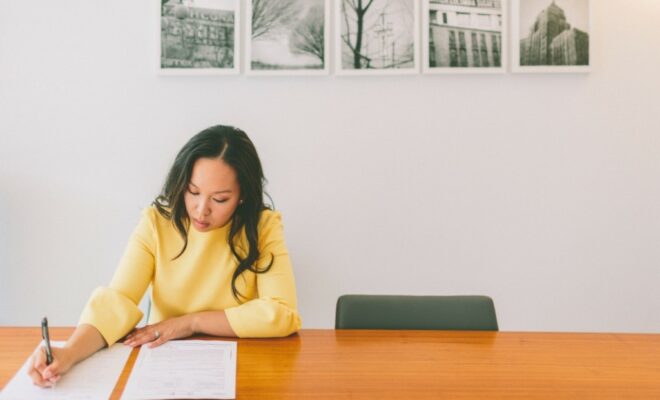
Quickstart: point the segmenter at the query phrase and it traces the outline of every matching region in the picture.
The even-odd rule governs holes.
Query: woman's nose
[[[208,205],[208,201],[206,200],[200,200],[197,206],[196,213],[197,211],[198,216],[202,217],[206,216],[210,213],[210,209]]]

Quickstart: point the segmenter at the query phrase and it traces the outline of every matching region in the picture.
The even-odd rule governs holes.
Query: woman
[[[161,193],[143,215],[131,238],[109,287],[96,289],[83,311],[78,326],[63,348],[53,348],[53,363],[46,365],[45,349],[39,348],[32,357],[32,366],[28,373],[36,385],[50,387],[75,364],[124,337],[126,345],[155,347],[173,339],[183,338],[196,334],[230,337],[277,337],[290,335],[300,329],[301,323],[297,310],[295,285],[279,213],[270,210],[263,203],[263,172],[255,147],[245,133],[235,128],[216,125],[195,135],[178,153]],[[143,316],[137,305],[150,284],[152,288],[152,308],[148,325],[142,328],[133,329]]]

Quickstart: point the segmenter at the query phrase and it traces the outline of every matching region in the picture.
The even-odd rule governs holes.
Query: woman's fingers
[[[43,379],[42,375],[35,369],[31,368],[28,372],[29,377],[32,379],[33,384],[37,385],[38,386],[46,388],[47,387],[52,387],[52,381]]]
[[[33,354],[29,365],[28,374],[35,385],[42,387],[52,387],[54,383],[60,380],[63,374],[67,372],[71,367],[70,356],[65,349],[59,348],[53,348],[53,362],[49,365],[47,365],[46,360],[45,347],[40,347]]]
[[[58,380],[59,380],[60,372],[61,366],[60,368],[60,363],[58,359],[53,359],[55,360],[42,371],[42,377],[46,380],[48,380],[54,383]]]
[[[41,373],[47,367],[46,363],[46,359],[45,348],[42,346],[35,351],[32,357],[32,366]]]
[[[127,338],[124,342],[124,344],[134,347],[142,345],[149,342],[152,342],[159,339],[161,335],[160,331],[157,329],[156,325],[153,325],[142,328],[140,328],[135,331],[127,336]]]
[[[190,336],[194,333],[190,327],[189,318],[179,317],[162,321],[153,325],[149,325],[135,330],[126,336],[124,344],[134,347],[149,343],[150,348],[159,346],[170,340],[182,338]]]
[[[160,334],[157,339],[151,342],[148,346],[150,348],[154,348],[159,346],[168,341],[167,337],[166,339],[162,334]]]
[[[43,387],[51,387],[53,382],[49,378],[56,375],[50,373],[46,377],[45,372],[49,371],[46,362],[45,347],[40,347],[33,355],[28,374],[31,378],[34,384]]]
[[[134,336],[134,334],[138,332],[138,330],[139,329],[135,328],[129,332],[123,339],[124,342],[130,339]]]

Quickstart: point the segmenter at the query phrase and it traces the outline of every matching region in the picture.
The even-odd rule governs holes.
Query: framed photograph
[[[247,18],[245,39],[246,47],[246,72],[250,75],[324,75],[329,73],[328,43],[329,39],[328,31],[330,18],[329,5],[330,0],[247,0]]]
[[[591,19],[590,0],[513,0],[512,35],[513,58],[512,67],[514,72],[536,72],[549,73],[566,72],[570,73],[591,71]]]
[[[239,0],[160,0],[159,37],[159,70],[162,74],[175,75],[204,74],[239,74],[239,34],[238,26],[240,19],[240,7]]]
[[[335,41],[334,45],[335,61],[335,70],[337,75],[413,74],[419,72],[419,0],[335,0]]]
[[[507,23],[506,0],[423,0],[422,11],[422,67],[424,73],[503,73],[506,69],[506,44],[508,40],[505,34]]]

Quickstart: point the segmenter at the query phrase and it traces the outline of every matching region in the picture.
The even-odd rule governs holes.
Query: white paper
[[[73,400],[104,399],[109,398],[118,380],[132,349],[122,344],[116,344],[108,349],[103,349],[76,365],[69,371],[56,383],[54,388],[41,388],[33,384],[31,379],[27,374],[30,359],[27,360],[21,369],[13,378],[0,394],[0,400],[12,400],[69,399]],[[62,347],[65,342],[55,341],[50,343],[54,347]]]
[[[142,345],[139,354],[121,399],[235,399],[236,371],[236,361],[237,347],[236,342],[192,340],[170,341],[152,349]]]

